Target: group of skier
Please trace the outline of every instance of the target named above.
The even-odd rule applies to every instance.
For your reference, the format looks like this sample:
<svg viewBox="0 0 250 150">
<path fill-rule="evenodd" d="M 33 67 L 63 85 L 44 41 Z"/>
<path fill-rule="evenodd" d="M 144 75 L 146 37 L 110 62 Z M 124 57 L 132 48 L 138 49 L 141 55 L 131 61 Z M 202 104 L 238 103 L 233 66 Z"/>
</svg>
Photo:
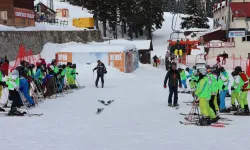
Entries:
<svg viewBox="0 0 250 150">
<path fill-rule="evenodd" d="M 76 76 L 78 74 L 76 71 L 76 65 L 69 62 L 65 65 L 65 64 L 59 66 L 54 58 L 51 63 L 47 65 L 44 59 L 40 59 L 36 64 L 30 64 L 25 61 L 21 61 L 20 65 L 18 66 L 4 79 L 6 79 L 4 82 L 2 71 L 0 71 L 0 85 L 4 88 L 8 88 L 9 94 L 6 98 L 8 99 L 7 103 L 4 107 L 11 107 L 11 108 L 7 115 L 16 115 L 18 116 L 23 115 L 27 112 L 17 109 L 25 105 L 28 107 L 33 107 L 37 104 L 39 99 L 50 98 L 55 98 L 55 93 L 61 93 L 70 89 L 74 89 L 79 88 L 77 83 Z M 6 110 L 0 107 L 0 111 L 4 111 Z M 6 92 L 1 90 L 0 93 L 4 92 Z"/>
<path fill-rule="evenodd" d="M 200 111 L 203 116 L 199 121 L 200 124 L 209 124 L 217 122 L 220 119 L 219 114 L 222 113 L 228 113 L 231 111 L 237 111 L 233 114 L 238 115 L 249 115 L 249 109 L 247 100 L 249 81 L 247 74 L 244 72 L 240 66 L 237 66 L 232 73 L 234 80 L 232 87 L 229 87 L 230 77 L 227 71 L 222 67 L 217 67 L 211 68 L 208 66 L 205 68 L 201 68 L 194 71 L 191 77 L 190 82 L 190 87 L 192 87 L 193 92 L 192 94 L 194 98 L 199 104 Z M 232 107 L 226 109 L 226 101 L 225 103 L 226 96 L 229 91 L 229 88 L 231 88 L 231 94 L 232 92 L 231 101 Z M 238 101 L 239 107 L 236 106 L 235 101 L 236 100 Z"/>
</svg>

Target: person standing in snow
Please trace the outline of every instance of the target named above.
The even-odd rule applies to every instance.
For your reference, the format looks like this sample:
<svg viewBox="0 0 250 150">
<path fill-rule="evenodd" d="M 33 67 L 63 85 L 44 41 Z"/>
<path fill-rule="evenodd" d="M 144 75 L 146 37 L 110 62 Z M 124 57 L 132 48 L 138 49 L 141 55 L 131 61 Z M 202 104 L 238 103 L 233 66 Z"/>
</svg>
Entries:
<svg viewBox="0 0 250 150">
<path fill-rule="evenodd" d="M 211 99 L 211 95 L 210 86 L 211 86 L 207 76 L 207 72 L 205 68 L 204 70 L 203 68 L 198 70 L 199 78 L 199 79 L 196 91 L 195 91 L 194 95 L 198 97 L 199 102 L 199 106 L 201 113 L 203 116 L 199 121 L 200 125 L 209 125 L 218 121 L 218 119 L 215 114 L 213 110 L 209 105 L 209 100 Z"/>
<path fill-rule="evenodd" d="M 187 86 L 186 82 L 187 78 L 186 71 L 183 69 L 179 68 L 178 70 L 180 74 L 182 85 L 183 89 L 184 88 L 182 92 L 184 93 L 187 92 Z"/>
<path fill-rule="evenodd" d="M 218 84 L 219 84 L 220 96 L 220 113 L 224 113 L 229 111 L 226 109 L 225 100 L 227 92 L 228 92 L 229 78 L 228 72 L 223 68 L 225 67 L 221 67 L 219 68 L 220 74 Z"/>
<path fill-rule="evenodd" d="M 157 63 L 158 57 L 155 55 L 153 58 L 155 68 L 156 66 L 157 68 Z"/>
<path fill-rule="evenodd" d="M 105 65 L 99 60 L 97 61 L 98 65 L 93 69 L 93 73 L 96 69 L 97 71 L 97 77 L 95 83 L 95 84 L 98 89 L 98 86 L 99 78 L 101 78 L 102 85 L 102 89 L 104 86 L 104 74 L 106 74 L 107 73 Z"/>
<path fill-rule="evenodd" d="M 209 85 L 211 96 L 211 97 L 209 101 L 209 105 L 213 110 L 215 114 L 219 115 L 218 110 L 219 112 L 219 108 L 217 100 L 218 89 L 219 89 L 218 87 L 217 74 L 214 70 L 208 69 L 208 71 L 206 72 L 208 72 L 207 76 L 209 83 L 210 87 Z"/>
<path fill-rule="evenodd" d="M 242 83 L 241 91 L 239 101 L 240 99 L 241 110 L 240 108 L 239 112 L 236 112 L 236 114 L 245 115 L 249 115 L 250 111 L 249 113 L 248 99 L 247 101 L 248 95 L 248 91 L 250 87 L 249 83 L 249 79 L 248 75 L 244 72 L 243 71 L 241 67 L 239 66 L 238 65 L 235 69 L 236 75 L 237 73 L 240 77 L 240 79 Z"/>
<path fill-rule="evenodd" d="M 231 106 L 231 111 L 237 111 L 238 109 L 235 104 L 235 100 L 237 100 L 239 105 L 242 103 L 240 103 L 240 99 L 241 87 L 243 86 L 242 81 L 240 77 L 236 71 L 233 71 L 231 74 L 234 80 L 233 85 L 231 87 L 231 102 L 232 108 Z"/>
<path fill-rule="evenodd" d="M 170 70 L 167 72 L 164 82 L 164 88 L 167 88 L 167 81 L 168 83 L 169 89 L 168 106 L 174 106 L 174 107 L 179 106 L 178 101 L 178 87 L 181 88 L 182 88 L 182 86 L 180 74 L 176 68 L 177 67 L 175 63 L 173 63 Z M 172 105 L 172 97 L 174 93 L 174 104 Z"/>
</svg>

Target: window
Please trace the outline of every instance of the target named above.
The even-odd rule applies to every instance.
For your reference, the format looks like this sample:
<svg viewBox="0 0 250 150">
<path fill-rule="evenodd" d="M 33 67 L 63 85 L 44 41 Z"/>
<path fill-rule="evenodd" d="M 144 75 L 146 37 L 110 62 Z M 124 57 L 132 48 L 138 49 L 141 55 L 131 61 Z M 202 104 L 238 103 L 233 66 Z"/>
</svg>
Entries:
<svg viewBox="0 0 250 150">
<path fill-rule="evenodd" d="M 7 15 L 7 11 L 0 11 L 0 20 L 7 20 L 8 19 Z"/>
<path fill-rule="evenodd" d="M 248 42 L 250 42 L 250 35 L 247 36 L 247 40 L 246 39 L 246 37 L 242 37 L 242 42 L 246 41 Z"/>
<path fill-rule="evenodd" d="M 234 20 L 234 18 L 232 14 L 232 23 Z"/>
</svg>

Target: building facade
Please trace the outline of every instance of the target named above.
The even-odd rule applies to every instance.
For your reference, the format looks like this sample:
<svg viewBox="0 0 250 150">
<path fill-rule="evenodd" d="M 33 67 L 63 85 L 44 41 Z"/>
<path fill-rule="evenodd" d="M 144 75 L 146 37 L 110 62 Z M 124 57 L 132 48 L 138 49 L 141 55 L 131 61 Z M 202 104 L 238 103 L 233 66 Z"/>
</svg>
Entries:
<svg viewBox="0 0 250 150">
<path fill-rule="evenodd" d="M 0 3 L 0 24 L 2 24 L 8 26 L 22 27 L 35 26 L 35 21 L 34 16 L 35 18 L 34 7 L 34 0 L 1 0 Z"/>
<path fill-rule="evenodd" d="M 241 0 L 225 0 L 217 3 L 213 6 L 214 24 L 214 30 L 207 34 L 203 36 L 206 42 L 211 42 L 207 44 L 210 49 L 209 56 L 216 56 L 224 51 L 229 54 L 229 56 L 235 55 L 237 57 L 247 58 L 250 51 L 250 31 L 249 27 L 250 21 L 250 0 L 245 0 L 245 3 Z M 212 40 L 218 40 L 217 41 Z"/>
</svg>

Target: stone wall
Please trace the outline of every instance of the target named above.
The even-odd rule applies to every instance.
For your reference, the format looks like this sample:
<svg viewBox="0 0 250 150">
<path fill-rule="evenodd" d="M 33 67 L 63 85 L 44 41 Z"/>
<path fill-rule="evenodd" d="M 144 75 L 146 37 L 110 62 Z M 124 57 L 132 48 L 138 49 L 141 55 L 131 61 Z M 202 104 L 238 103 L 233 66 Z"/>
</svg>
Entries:
<svg viewBox="0 0 250 150">
<path fill-rule="evenodd" d="M 0 57 L 2 57 L 6 55 L 10 61 L 15 60 L 17 53 L 19 49 L 19 45 L 23 44 L 27 49 L 32 49 L 34 54 L 37 54 L 41 52 L 43 48 L 44 44 L 49 43 L 47 42 L 54 43 L 58 43 L 58 44 L 70 42 L 79 42 L 84 43 L 94 41 L 98 42 L 102 42 L 103 41 L 101 33 L 99 30 L 88 30 L 84 31 L 0 31 Z"/>
</svg>

